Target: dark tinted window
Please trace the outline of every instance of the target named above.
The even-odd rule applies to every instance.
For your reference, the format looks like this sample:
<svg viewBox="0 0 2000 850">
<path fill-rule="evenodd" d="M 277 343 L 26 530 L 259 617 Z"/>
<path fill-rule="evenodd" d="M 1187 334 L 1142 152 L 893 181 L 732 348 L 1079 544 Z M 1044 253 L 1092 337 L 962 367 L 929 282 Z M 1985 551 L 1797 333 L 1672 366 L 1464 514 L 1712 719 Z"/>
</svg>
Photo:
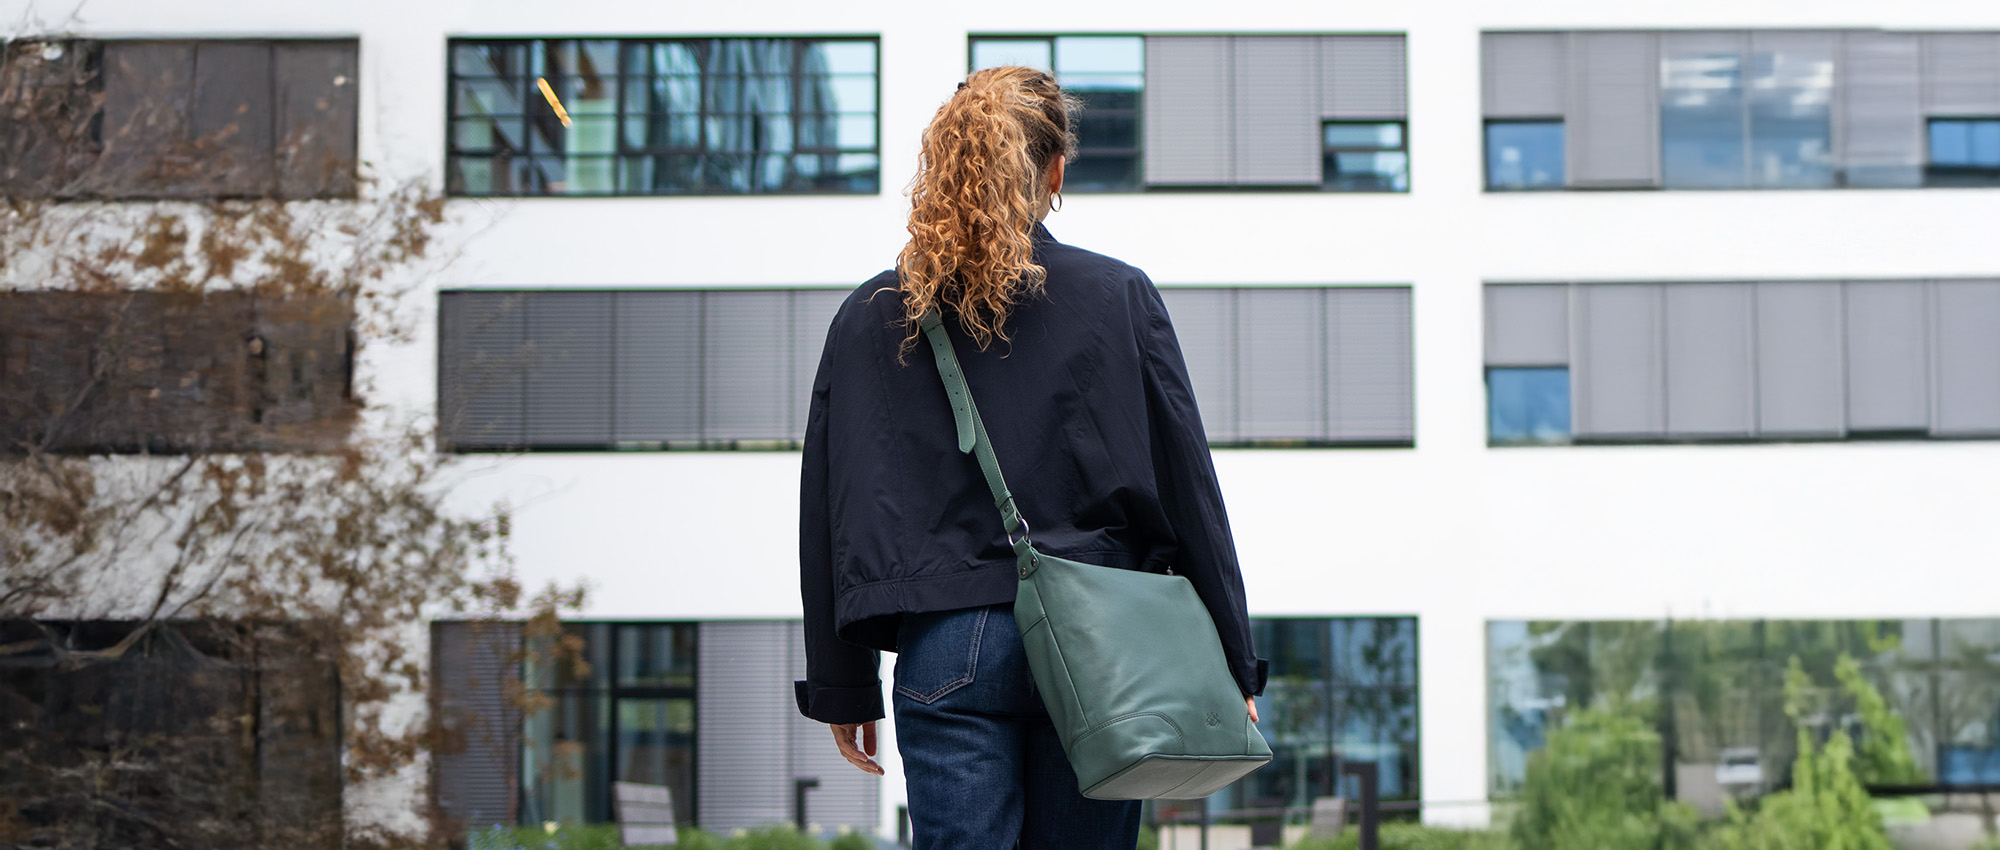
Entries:
<svg viewBox="0 0 2000 850">
<path fill-rule="evenodd" d="M 452 42 L 448 190 L 457 195 L 660 195 L 828 193 L 871 194 L 879 191 L 878 50 L 874 39 L 723 38 L 719 39 L 560 39 L 460 40 Z"/>
<path fill-rule="evenodd" d="M 357 44 L 353 41 L 71 41 L 9 43 L 0 64 L 0 90 L 11 92 L 8 121 L 0 122 L 0 193 L 20 197 L 152 199 L 237 197 L 298 199 L 352 196 L 355 186 L 357 95 Z"/>
<path fill-rule="evenodd" d="M 1078 158 L 1067 167 L 1064 190 L 1078 192 L 1135 191 L 1141 189 L 1141 114 L 1144 78 L 1144 39 L 1134 36 L 1058 36 L 1034 37 L 974 38 L 971 43 L 973 70 L 1006 65 L 1023 65 L 1053 73 L 1062 87 L 1085 101 L 1077 129 L 1079 149 Z"/>
</svg>

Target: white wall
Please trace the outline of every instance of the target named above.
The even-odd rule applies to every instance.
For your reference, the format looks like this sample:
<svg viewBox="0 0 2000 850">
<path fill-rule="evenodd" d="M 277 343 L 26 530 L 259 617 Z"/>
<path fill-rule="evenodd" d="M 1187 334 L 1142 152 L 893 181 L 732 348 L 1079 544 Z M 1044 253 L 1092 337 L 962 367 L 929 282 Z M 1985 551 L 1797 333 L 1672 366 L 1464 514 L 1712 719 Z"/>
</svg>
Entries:
<svg viewBox="0 0 2000 850">
<path fill-rule="evenodd" d="M 1981 2 L 1766 1 L 1426 0 L 1371 4 L 1310 4 L 1269 0 L 964 4 L 925 2 L 391 2 L 305 3 L 90 0 L 78 29 L 95 35 L 359 34 L 363 59 L 363 155 L 387 175 L 442 175 L 447 35 L 881 34 L 884 193 L 868 197 L 456 201 L 452 285 L 749 285 L 857 283 L 893 262 L 919 129 L 965 71 L 964 32 L 1407 31 L 1414 191 L 1401 197 L 1239 193 L 1073 196 L 1049 224 L 1059 238 L 1135 262 L 1162 283 L 1412 283 L 1415 288 L 1418 449 L 1218 452 L 1255 614 L 1417 614 L 1421 619 L 1423 787 L 1432 802 L 1480 801 L 1485 792 L 1483 621 L 1496 617 L 2000 615 L 1993 565 L 1999 559 L 2000 443 L 1944 443 L 1513 449 L 1484 448 L 1479 292 L 1483 280 L 1832 278 L 2000 275 L 2000 190 L 1482 194 L 1477 32 L 1486 28 L 1892 27 L 2000 29 L 2000 4 Z M 470 461 L 461 498 L 469 505 L 504 498 L 518 506 L 517 551 L 524 574 L 592 580 L 592 616 L 695 618 L 794 616 L 796 454 L 552 455 Z M 422 409 L 433 396 L 431 340 L 410 349 L 371 351 L 379 397 Z M 1432 819 L 1483 819 L 1482 805 L 1432 808 Z M 0 0 L 0 22 L 22 19 L 24 0 Z M 33 14 L 59 22 L 65 3 L 38 2 Z"/>
</svg>

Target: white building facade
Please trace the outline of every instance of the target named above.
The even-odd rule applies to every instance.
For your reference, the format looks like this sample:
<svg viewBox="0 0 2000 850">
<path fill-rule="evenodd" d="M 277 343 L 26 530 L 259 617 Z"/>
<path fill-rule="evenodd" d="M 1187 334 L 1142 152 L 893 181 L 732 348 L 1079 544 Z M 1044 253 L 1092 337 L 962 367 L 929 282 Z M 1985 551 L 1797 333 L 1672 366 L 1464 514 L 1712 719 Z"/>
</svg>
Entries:
<svg viewBox="0 0 2000 850">
<path fill-rule="evenodd" d="M 380 402 L 441 413 L 468 456 L 458 498 L 469 508 L 508 502 L 523 577 L 589 581 L 588 622 L 694 625 L 695 682 L 653 680 L 636 700 L 694 701 L 696 820 L 727 827 L 786 817 L 805 764 L 845 809 L 806 818 L 893 831 L 902 785 L 889 734 L 886 781 L 851 791 L 828 742 L 784 713 L 794 662 L 754 655 L 797 617 L 795 438 L 826 300 L 894 263 L 922 127 L 989 41 L 1107 91 L 1143 92 L 1099 174 L 1114 191 L 1070 191 L 1047 225 L 1058 238 L 1138 265 L 1169 293 L 1200 384 L 1254 618 L 1332 623 L 1319 680 L 1393 690 L 1386 712 L 1411 728 L 1326 746 L 1345 760 L 1387 760 L 1428 821 L 1484 823 L 1491 790 L 1488 623 L 1536 620 L 1981 618 L 2000 616 L 2000 490 L 1987 481 L 2000 467 L 2000 189 L 1926 184 L 1983 181 L 1986 124 L 2000 134 L 2000 39 L 1931 37 L 2000 32 L 2000 5 L 1969 3 L 1479 3 L 1439 0 L 1373 6 L 1234 3 L 1075 4 L 492 2 L 297 4 L 92 0 L 72 23 L 48 3 L 32 14 L 92 39 L 358 38 L 360 158 L 380 177 L 448 185 L 450 275 L 413 304 L 444 314 L 416 344 L 365 349 Z M 712 94 L 681 134 L 672 87 L 775 72 L 768 56 L 725 73 L 696 47 L 746 39 L 792 52 L 784 119 L 736 119 Z M 546 371 L 451 398 L 471 356 L 514 340 L 577 353 Z M 586 40 L 613 52 L 508 71 L 476 48 L 519 39 Z M 700 683 L 769 668 L 772 690 L 745 726 Z M 1406 653 L 1381 682 L 1343 681 L 1338 656 L 1376 636 Z M 797 771 L 725 793 L 727 759 L 754 743 Z M 1302 784 L 1217 801 L 1224 808 L 1337 791 L 1318 762 L 1291 766 Z M 783 358 L 735 368 L 730 345 L 767 329 L 795 342 Z M 1487 376 L 1524 368 L 1561 381 L 1542 408 Z M 702 160 L 738 142 L 737 127 L 757 166 Z M 1322 354 L 1304 373 L 1269 366 L 1296 348 Z M 1123 40 L 1076 47 L 1076 69 L 1061 68 L 1070 36 Z M 811 74 L 832 105 L 805 107 Z M 770 724 L 788 724 L 784 742 L 756 741 Z M 570 123 L 544 129 L 554 102 Z"/>
</svg>

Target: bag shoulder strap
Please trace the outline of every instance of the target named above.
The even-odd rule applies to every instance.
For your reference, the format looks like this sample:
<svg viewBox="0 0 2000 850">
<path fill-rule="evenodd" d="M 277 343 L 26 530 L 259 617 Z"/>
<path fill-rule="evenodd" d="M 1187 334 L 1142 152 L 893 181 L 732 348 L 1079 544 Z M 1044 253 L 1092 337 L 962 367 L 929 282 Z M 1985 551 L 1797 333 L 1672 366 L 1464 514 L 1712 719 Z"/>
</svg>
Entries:
<svg viewBox="0 0 2000 850">
<path fill-rule="evenodd" d="M 989 437 L 972 397 L 962 369 L 938 311 L 932 309 L 921 316 L 919 323 L 930 345 L 956 421 L 959 451 L 975 455 L 1017 558 L 1027 559 L 1023 566 L 1023 579 L 1030 570 L 1032 547 L 1027 523 L 1021 516 L 1004 479 Z"/>
</svg>

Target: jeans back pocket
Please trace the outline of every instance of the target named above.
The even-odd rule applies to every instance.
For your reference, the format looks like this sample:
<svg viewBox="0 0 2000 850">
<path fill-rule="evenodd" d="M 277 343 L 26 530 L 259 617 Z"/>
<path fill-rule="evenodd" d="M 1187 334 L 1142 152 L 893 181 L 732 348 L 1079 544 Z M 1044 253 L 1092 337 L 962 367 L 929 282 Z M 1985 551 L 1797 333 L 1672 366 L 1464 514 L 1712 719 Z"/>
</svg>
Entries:
<svg viewBox="0 0 2000 850">
<path fill-rule="evenodd" d="M 981 607 L 951 611 L 908 614 L 903 617 L 898 639 L 899 649 L 894 674 L 895 692 L 928 705 L 975 681 L 980 643 L 991 608 Z"/>
</svg>

